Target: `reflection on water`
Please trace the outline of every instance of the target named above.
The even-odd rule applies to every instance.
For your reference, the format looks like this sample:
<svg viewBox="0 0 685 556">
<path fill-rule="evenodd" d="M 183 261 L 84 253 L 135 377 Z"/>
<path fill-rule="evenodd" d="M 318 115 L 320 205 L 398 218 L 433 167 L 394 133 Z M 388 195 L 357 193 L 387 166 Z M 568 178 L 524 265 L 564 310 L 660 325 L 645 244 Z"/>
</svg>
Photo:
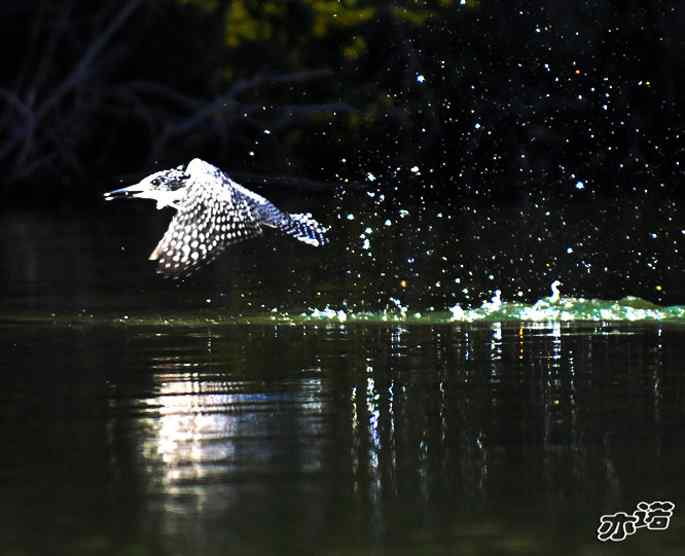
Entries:
<svg viewBox="0 0 685 556">
<path fill-rule="evenodd" d="M 382 311 L 389 296 L 378 291 L 375 317 L 342 309 L 342 300 L 367 295 L 344 278 L 334 284 L 321 283 L 321 276 L 348 276 L 345 271 L 320 273 L 320 260 L 306 250 L 284 279 L 284 253 L 263 262 L 269 241 L 234 251 L 198 282 L 177 287 L 143 274 L 149 247 L 126 222 L 77 221 L 72 244 L 60 221 L 9 219 L 7 240 L 0 245 L 6 287 L 0 306 L 0 435 L 0 556 L 38 554 L 186 555 L 277 554 L 607 554 L 613 550 L 594 538 L 601 514 L 632 510 L 638 501 L 669 500 L 684 508 L 685 329 L 664 322 L 607 324 L 606 314 L 629 317 L 662 311 L 632 298 L 619 303 L 563 298 L 558 306 L 544 299 L 513 302 L 507 290 L 497 302 L 454 320 L 453 298 L 437 299 L 434 312 L 408 298 Z M 685 533 L 677 510 L 668 532 L 641 531 L 618 547 L 622 554 L 680 554 Z M 280 318 L 329 303 L 336 308 L 331 317 Z M 559 309 L 599 322 L 548 322 L 548 312 Z M 145 237 L 156 238 L 165 224 L 152 218 Z M 535 307 L 541 322 L 520 322 Z M 679 319 L 683 307 L 665 310 L 664 317 Z M 32 321 L 20 319 L 31 310 L 41 317 Z M 540 275 L 542 296 L 550 278 Z M 480 322 L 468 322 L 473 315 L 488 317 Z"/>
<path fill-rule="evenodd" d="M 510 326 L 495 324 L 423 327 L 362 325 L 217 327 L 164 330 L 103 328 L 38 330 L 4 323 L 1 347 L 20 356 L 2 367 L 2 431 L 7 449 L 0 472 L 5 483 L 0 530 L 12 550 L 28 547 L 45 554 L 47 538 L 68 553 L 100 553 L 202 554 L 366 553 L 369 548 L 411 554 L 425 552 L 602 554 L 609 549 L 593 538 L 601 514 L 631 510 L 639 499 L 682 501 L 684 493 L 682 431 L 685 424 L 682 331 L 675 329 L 630 325 L 584 327 L 559 323 Z M 684 539 L 677 521 L 664 533 L 644 531 L 622 547 L 625 553 L 674 553 Z"/>
<path fill-rule="evenodd" d="M 291 426 L 306 433 L 301 440 L 321 435 L 320 424 L 316 422 L 322 411 L 321 384 L 318 379 L 307 379 L 298 386 L 297 391 L 253 393 L 244 383 L 222 381 L 199 374 L 165 374 L 157 375 L 157 395 L 144 401 L 149 408 L 141 422 L 149 434 L 142 446 L 145 459 L 151 461 L 160 460 L 166 470 L 161 486 L 171 494 L 180 493 L 186 486 L 195 493 L 194 483 L 206 484 L 226 473 L 236 471 L 238 464 L 249 460 L 251 466 L 263 472 L 278 472 L 273 463 L 277 457 L 276 446 L 269 444 L 270 431 L 278 430 L 281 425 L 273 408 L 278 405 L 281 414 L 287 406 L 293 413 Z M 320 456 L 308 449 L 306 465 L 300 468 L 302 472 L 315 472 L 321 469 Z"/>
</svg>

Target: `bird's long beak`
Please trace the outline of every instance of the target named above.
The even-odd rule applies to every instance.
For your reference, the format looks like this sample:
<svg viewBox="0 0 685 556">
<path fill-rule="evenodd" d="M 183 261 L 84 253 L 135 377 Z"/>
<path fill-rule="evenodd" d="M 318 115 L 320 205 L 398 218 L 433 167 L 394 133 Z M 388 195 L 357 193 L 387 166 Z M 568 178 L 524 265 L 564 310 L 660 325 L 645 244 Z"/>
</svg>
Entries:
<svg viewBox="0 0 685 556">
<path fill-rule="evenodd" d="M 147 187 L 141 183 L 139 183 L 132 186 L 127 187 L 111 191 L 104 194 L 105 201 L 109 201 L 119 199 L 141 197 L 147 191 Z"/>
</svg>

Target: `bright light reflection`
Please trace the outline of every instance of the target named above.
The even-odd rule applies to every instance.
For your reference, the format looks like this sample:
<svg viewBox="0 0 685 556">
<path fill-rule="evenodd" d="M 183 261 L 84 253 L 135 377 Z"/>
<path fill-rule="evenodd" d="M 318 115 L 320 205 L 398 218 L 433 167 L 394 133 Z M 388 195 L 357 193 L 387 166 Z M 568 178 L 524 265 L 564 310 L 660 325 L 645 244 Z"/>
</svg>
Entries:
<svg viewBox="0 0 685 556">
<path fill-rule="evenodd" d="M 159 396 L 146 400 L 147 405 L 155 409 L 159 416 L 153 420 L 155 435 L 147 439 L 144 445 L 145 457 L 154 460 L 160 459 L 167 465 L 164 478 L 168 486 L 180 480 L 189 479 L 203 479 L 221 470 L 221 466 L 235 455 L 235 445 L 228 439 L 238 433 L 240 419 L 238 414 L 228 413 L 225 409 L 237 403 L 239 395 L 226 393 L 226 383 L 196 381 L 196 375 L 171 375 L 160 375 Z"/>
<path fill-rule="evenodd" d="M 276 444 L 271 437 L 278 428 L 273 425 L 283 418 L 278 411 L 296 411 L 301 421 L 296 428 L 301 433 L 318 435 L 319 419 L 308 420 L 323 412 L 320 393 L 321 385 L 317 379 L 304 381 L 296 391 L 260 392 L 249 391 L 251 385 L 242 381 L 232 382 L 213 380 L 201 380 L 198 374 L 167 373 L 158 375 L 158 395 L 144 401 L 152 415 L 147 421 L 152 432 L 143 443 L 144 458 L 151 462 L 160 461 L 164 464 L 163 475 L 157 475 L 169 493 L 179 493 L 185 483 L 187 491 L 200 481 L 225 477 L 233 468 L 271 468 Z M 310 455 L 302 471 L 316 470 L 320 464 L 320 458 Z M 200 485 L 197 489 L 206 495 L 207 489 Z M 257 442 L 244 440 L 265 437 Z M 285 401 L 285 410 L 278 408 Z M 270 407 L 274 411 L 263 411 Z"/>
</svg>

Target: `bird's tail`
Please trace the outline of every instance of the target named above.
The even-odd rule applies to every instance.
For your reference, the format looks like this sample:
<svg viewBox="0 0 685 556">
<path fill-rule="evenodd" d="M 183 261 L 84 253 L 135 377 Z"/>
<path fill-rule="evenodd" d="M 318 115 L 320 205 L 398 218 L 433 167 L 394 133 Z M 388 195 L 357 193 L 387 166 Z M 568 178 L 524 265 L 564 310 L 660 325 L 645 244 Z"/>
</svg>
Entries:
<svg viewBox="0 0 685 556">
<path fill-rule="evenodd" d="M 278 227 L 281 231 L 309 245 L 316 246 L 322 246 L 329 242 L 326 236 L 327 228 L 315 220 L 310 213 L 296 213 L 294 214 L 288 214 L 287 217 L 279 222 Z"/>
</svg>

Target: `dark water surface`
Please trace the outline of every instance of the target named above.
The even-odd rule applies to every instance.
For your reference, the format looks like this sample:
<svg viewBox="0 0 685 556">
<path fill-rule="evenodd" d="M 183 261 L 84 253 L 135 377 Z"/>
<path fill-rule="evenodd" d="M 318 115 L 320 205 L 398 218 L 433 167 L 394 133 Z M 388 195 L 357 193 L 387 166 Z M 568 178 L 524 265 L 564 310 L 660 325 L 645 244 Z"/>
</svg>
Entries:
<svg viewBox="0 0 685 556">
<path fill-rule="evenodd" d="M 146 555 L 305 554 L 681 554 L 685 541 L 685 327 L 677 323 L 647 322 L 396 322 L 352 323 L 331 319 L 314 322 L 203 323 L 192 317 L 198 306 L 228 313 L 269 312 L 292 287 L 294 297 L 343 296 L 317 262 L 316 251 L 281 245 L 275 258 L 271 244 L 240 247 L 216 272 L 231 264 L 231 277 L 219 288 L 206 277 L 178 288 L 144 273 L 145 254 L 157 231 L 154 219 L 137 230 L 99 220 L 48 220 L 24 216 L 5 219 L 1 249 L 5 286 L 0 325 L 0 554 Z M 642 530 L 619 544 L 600 544 L 595 535 L 601 514 L 633 511 L 638 501 L 672 500 L 677 506 L 668 531 Z M 296 285 L 287 285 L 292 267 L 302 274 Z M 160 314 L 179 316 L 171 325 Z"/>
</svg>

